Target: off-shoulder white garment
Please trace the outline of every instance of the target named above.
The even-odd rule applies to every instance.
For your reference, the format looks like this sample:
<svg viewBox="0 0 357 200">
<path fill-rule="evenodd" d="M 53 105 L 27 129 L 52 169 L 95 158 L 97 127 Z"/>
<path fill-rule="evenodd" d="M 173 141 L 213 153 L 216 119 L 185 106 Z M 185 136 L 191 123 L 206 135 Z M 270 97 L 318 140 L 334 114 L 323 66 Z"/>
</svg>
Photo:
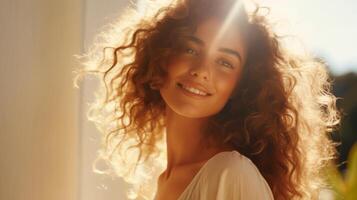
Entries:
<svg viewBox="0 0 357 200">
<path fill-rule="evenodd" d="M 273 194 L 268 184 L 252 161 L 248 158 L 234 150 L 235 151 L 226 151 L 218 153 L 212 157 L 204 164 L 185 189 L 178 199 L 179 200 L 273 200 Z"/>
</svg>

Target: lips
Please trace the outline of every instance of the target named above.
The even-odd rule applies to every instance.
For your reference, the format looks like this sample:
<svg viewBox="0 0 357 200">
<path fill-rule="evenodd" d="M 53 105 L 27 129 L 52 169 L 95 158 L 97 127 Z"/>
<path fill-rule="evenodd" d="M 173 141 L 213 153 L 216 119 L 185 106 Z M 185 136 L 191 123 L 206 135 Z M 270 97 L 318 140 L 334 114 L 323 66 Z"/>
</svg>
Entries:
<svg viewBox="0 0 357 200">
<path fill-rule="evenodd" d="M 207 96 L 211 96 L 212 94 L 212 92 L 211 92 L 205 87 L 201 84 L 196 82 L 190 81 L 181 81 L 183 82 L 178 82 L 177 85 L 181 87 L 182 86 L 188 87 L 195 88 L 205 93 L 207 93 Z"/>
</svg>

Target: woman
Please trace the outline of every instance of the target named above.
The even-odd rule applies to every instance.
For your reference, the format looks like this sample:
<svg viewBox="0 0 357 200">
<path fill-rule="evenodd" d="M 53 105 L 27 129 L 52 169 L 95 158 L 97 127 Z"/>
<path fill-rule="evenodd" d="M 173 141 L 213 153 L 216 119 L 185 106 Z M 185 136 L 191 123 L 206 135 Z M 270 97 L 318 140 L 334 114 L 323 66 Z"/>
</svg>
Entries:
<svg viewBox="0 0 357 200">
<path fill-rule="evenodd" d="M 319 189 L 325 184 L 320 172 L 336 155 L 335 145 L 327 135 L 339 122 L 339 115 L 335 106 L 336 99 L 330 92 L 330 83 L 324 64 L 312 58 L 292 54 L 282 44 L 283 39 L 274 33 L 265 16 L 261 16 L 259 6 L 250 14 L 240 0 L 175 0 L 164 6 L 155 1 L 151 4 L 146 15 L 128 10 L 105 34 L 95 48 L 85 56 L 86 72 L 94 72 L 102 76 L 106 92 L 97 98 L 104 101 L 92 105 L 90 116 L 104 134 L 103 148 L 98 157 L 108 161 L 115 173 L 134 185 L 130 198 L 155 199 L 206 199 L 318 199 Z M 104 59 L 99 61 L 96 53 L 104 47 Z"/>
</svg>

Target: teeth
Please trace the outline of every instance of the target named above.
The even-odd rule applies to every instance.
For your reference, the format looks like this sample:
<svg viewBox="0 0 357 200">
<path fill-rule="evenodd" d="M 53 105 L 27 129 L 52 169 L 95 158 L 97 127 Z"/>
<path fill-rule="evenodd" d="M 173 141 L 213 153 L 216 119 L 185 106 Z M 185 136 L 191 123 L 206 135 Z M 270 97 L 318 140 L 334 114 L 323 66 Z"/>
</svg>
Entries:
<svg viewBox="0 0 357 200">
<path fill-rule="evenodd" d="M 192 93 L 204 96 L 207 96 L 208 94 L 195 88 L 189 87 L 185 87 L 187 86 L 182 85 L 182 89 L 183 88 L 188 91 Z"/>
</svg>

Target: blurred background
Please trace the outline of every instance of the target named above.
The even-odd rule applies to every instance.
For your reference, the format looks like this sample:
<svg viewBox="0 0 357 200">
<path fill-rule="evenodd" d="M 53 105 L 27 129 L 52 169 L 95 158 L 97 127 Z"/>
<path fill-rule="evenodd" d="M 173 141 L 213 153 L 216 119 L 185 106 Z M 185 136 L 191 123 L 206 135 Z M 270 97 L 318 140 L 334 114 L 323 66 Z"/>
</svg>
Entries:
<svg viewBox="0 0 357 200">
<path fill-rule="evenodd" d="M 73 88 L 73 71 L 78 64 L 74 56 L 83 52 L 88 48 L 101 27 L 116 17 L 131 3 L 143 4 L 145 0 L 68 0 L 56 1 L 34 0 L 0 0 L 0 86 L 1 90 L 0 107 L 0 200 L 96 200 L 100 199 L 113 200 L 124 199 L 127 186 L 121 179 L 102 176 L 92 172 L 92 163 L 96 156 L 96 151 L 100 144 L 99 134 L 92 123 L 86 120 L 86 109 L 94 97 L 92 92 L 96 89 L 97 80 L 83 79 L 80 90 Z M 315 56 L 326 61 L 334 81 L 333 91 L 340 99 L 337 106 L 345 112 L 340 130 L 334 133 L 334 139 L 341 142 L 339 149 L 339 169 L 343 172 L 346 168 L 346 157 L 353 143 L 357 142 L 357 26 L 355 22 L 357 18 L 357 2 L 352 0 L 339 1 L 335 0 L 328 1 L 318 0 L 311 1 L 303 0 L 259 0 L 262 4 L 272 7 L 271 13 L 279 19 L 279 23 L 285 27 L 285 31 L 296 33 L 309 51 L 313 52 Z"/>
</svg>

